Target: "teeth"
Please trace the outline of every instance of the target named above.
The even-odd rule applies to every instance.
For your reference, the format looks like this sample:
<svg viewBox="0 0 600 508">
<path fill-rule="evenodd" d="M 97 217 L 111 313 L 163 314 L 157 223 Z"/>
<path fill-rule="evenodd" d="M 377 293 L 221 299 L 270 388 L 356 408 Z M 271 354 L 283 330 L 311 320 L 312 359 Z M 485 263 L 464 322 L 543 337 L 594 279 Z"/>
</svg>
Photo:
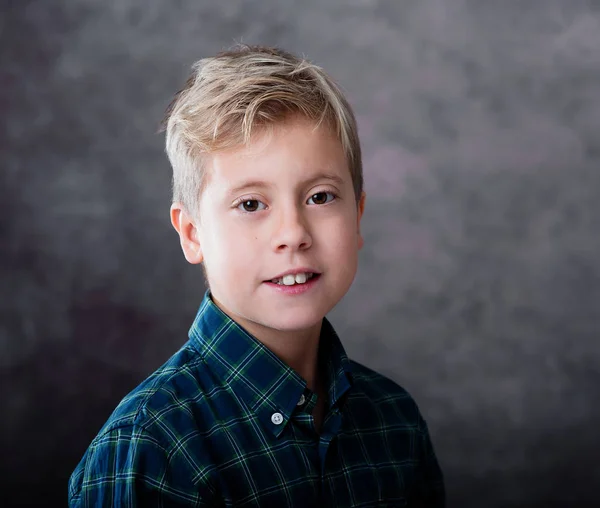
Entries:
<svg viewBox="0 0 600 508">
<path fill-rule="evenodd" d="M 315 275 L 311 273 L 298 273 L 300 274 L 293 275 L 289 274 L 280 279 L 273 279 L 272 282 L 282 285 L 290 286 L 296 284 L 303 284 Z"/>
<path fill-rule="evenodd" d="M 299 284 L 302 284 L 306 282 L 307 278 L 307 274 L 303 273 L 301 273 L 295 275 L 295 282 Z"/>
</svg>

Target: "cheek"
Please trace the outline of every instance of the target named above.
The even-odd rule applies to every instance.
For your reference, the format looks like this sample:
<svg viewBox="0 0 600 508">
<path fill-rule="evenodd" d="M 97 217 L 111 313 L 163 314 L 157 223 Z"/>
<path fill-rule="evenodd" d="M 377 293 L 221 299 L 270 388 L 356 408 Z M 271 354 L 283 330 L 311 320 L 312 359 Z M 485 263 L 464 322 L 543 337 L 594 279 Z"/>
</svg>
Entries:
<svg viewBox="0 0 600 508">
<path fill-rule="evenodd" d="M 344 259 L 351 259 L 356 256 L 356 252 L 358 248 L 358 237 L 354 223 L 348 220 L 343 220 L 331 225 L 323 230 L 320 236 L 320 243 L 324 249 L 328 251 L 337 258 Z"/>
<path fill-rule="evenodd" d="M 258 247 L 259 241 L 255 235 L 248 226 L 240 225 L 234 221 L 216 223 L 211 235 L 211 244 L 210 255 L 207 255 L 208 261 L 221 273 L 224 278 L 233 278 L 240 277 L 248 273 L 248 267 L 256 263 L 257 254 L 260 254 Z"/>
</svg>

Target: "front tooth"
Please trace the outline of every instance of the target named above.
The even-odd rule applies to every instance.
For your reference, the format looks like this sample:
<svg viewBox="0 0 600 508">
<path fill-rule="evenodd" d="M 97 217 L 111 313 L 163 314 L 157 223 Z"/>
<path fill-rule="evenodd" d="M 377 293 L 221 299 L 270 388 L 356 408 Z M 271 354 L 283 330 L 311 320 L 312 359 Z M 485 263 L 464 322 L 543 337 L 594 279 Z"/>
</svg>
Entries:
<svg viewBox="0 0 600 508">
<path fill-rule="evenodd" d="M 295 275 L 295 282 L 299 284 L 301 284 L 305 283 L 307 279 L 307 275 L 304 273 L 300 273 Z"/>
<path fill-rule="evenodd" d="M 285 275 L 283 278 L 283 284 L 287 286 L 291 286 L 291 285 L 295 284 L 296 280 L 294 275 Z"/>
</svg>

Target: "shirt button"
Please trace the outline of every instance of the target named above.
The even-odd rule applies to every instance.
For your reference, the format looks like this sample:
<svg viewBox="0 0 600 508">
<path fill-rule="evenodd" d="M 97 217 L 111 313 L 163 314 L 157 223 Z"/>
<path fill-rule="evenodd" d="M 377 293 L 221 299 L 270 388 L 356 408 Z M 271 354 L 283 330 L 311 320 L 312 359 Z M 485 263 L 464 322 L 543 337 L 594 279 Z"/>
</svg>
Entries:
<svg viewBox="0 0 600 508">
<path fill-rule="evenodd" d="M 283 417 L 281 413 L 275 412 L 271 417 L 271 421 L 276 425 L 280 425 L 283 421 Z"/>
<path fill-rule="evenodd" d="M 297 406 L 300 406 L 304 404 L 306 400 L 305 395 L 303 394 L 301 394 L 300 398 L 297 404 Z"/>
</svg>

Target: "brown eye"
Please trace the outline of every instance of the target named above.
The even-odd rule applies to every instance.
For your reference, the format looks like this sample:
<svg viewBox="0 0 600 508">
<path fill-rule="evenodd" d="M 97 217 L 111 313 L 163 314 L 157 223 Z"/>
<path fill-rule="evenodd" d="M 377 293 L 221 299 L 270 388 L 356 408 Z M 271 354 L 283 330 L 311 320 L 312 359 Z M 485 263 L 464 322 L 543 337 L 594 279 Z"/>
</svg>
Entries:
<svg viewBox="0 0 600 508">
<path fill-rule="evenodd" d="M 320 193 L 313 194 L 309 200 L 309 202 L 312 201 L 312 204 L 320 205 L 325 204 L 333 200 L 334 198 L 333 194 L 329 192 L 318 192 Z"/>
<path fill-rule="evenodd" d="M 249 199 L 251 200 L 246 200 L 240 203 L 237 207 L 238 208 L 242 209 L 242 211 L 250 213 L 255 212 L 259 210 L 265 208 L 264 204 L 258 200 L 254 199 Z M 262 204 L 262 208 L 261 207 Z"/>
<path fill-rule="evenodd" d="M 250 212 L 256 211 L 258 208 L 258 204 L 257 200 L 248 200 L 244 202 L 243 203 L 243 207 L 245 211 Z"/>
</svg>

